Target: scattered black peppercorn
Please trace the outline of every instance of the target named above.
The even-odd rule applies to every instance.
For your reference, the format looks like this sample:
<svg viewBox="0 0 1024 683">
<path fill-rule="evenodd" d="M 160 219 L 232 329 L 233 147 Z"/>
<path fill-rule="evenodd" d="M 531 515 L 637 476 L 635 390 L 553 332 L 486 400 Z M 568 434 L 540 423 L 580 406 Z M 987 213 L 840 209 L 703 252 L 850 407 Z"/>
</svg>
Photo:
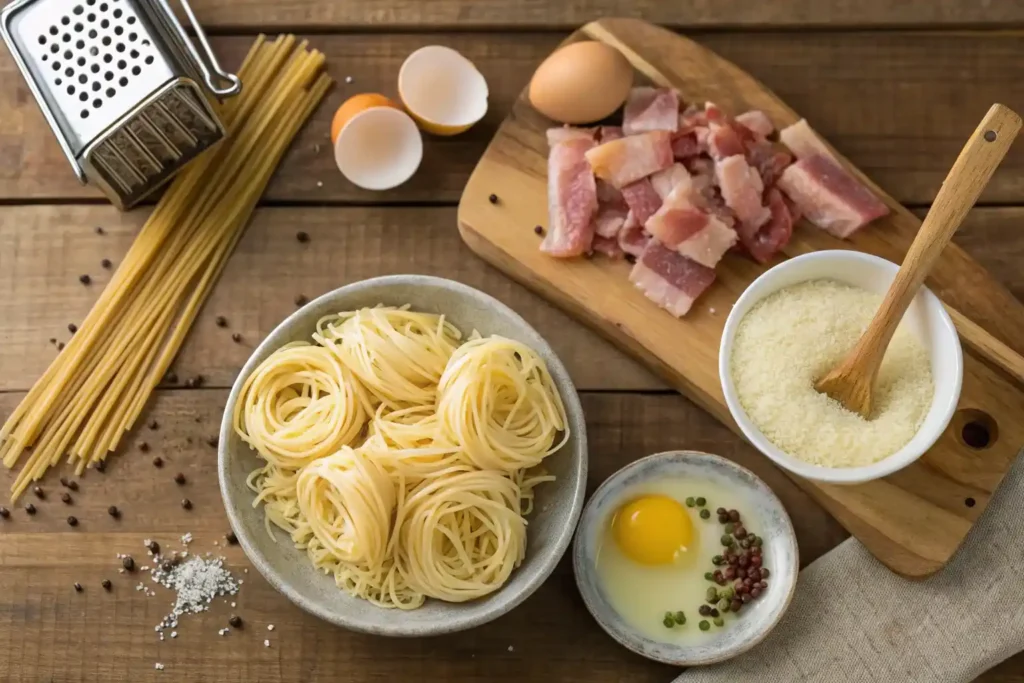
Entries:
<svg viewBox="0 0 1024 683">
<path fill-rule="evenodd" d="M 60 351 L 61 351 L 65 348 L 65 344 L 62 342 L 58 342 L 57 346 L 57 350 Z"/>
<path fill-rule="evenodd" d="M 135 567 L 135 562 L 131 556 L 125 556 L 122 560 L 122 564 L 125 570 L 130 571 L 128 572 L 134 571 Z"/>
<path fill-rule="evenodd" d="M 194 388 L 197 386 L 194 378 L 188 378 L 185 383 L 186 388 Z"/>
<path fill-rule="evenodd" d="M 308 233 L 302 231 L 296 232 L 296 238 L 298 242 L 303 243 L 308 243 L 310 239 Z"/>
<path fill-rule="evenodd" d="M 155 419 L 154 419 L 150 421 L 148 425 L 151 430 L 156 430 L 159 428 L 159 424 L 157 420 Z"/>
<path fill-rule="evenodd" d="M 61 494 L 61 498 L 62 502 L 69 505 L 72 503 L 72 499 L 69 493 L 65 492 Z"/>
<path fill-rule="evenodd" d="M 165 382 L 169 384 L 177 384 L 178 378 L 175 372 L 169 371 L 165 377 Z"/>
<path fill-rule="evenodd" d="M 104 230 L 101 226 L 97 226 L 95 229 L 96 234 L 100 234 L 100 235 L 104 234 Z"/>
<path fill-rule="evenodd" d="M 204 383 L 205 379 L 202 374 L 197 374 L 193 379 L 195 387 L 201 387 Z"/>
<path fill-rule="evenodd" d="M 542 226 L 538 225 L 534 227 L 534 230 L 535 234 L 539 235 L 543 235 L 544 234 L 544 230 Z"/>
<path fill-rule="evenodd" d="M 222 328 L 227 327 L 228 323 L 227 319 L 223 316 L 216 316 L 215 322 L 217 326 Z"/>
<path fill-rule="evenodd" d="M 301 294 L 296 296 L 294 301 L 296 306 L 303 306 L 308 302 L 308 298 Z"/>
<path fill-rule="evenodd" d="M 198 424 L 199 422 L 200 424 L 202 420 L 201 416 L 196 415 L 194 419 L 194 422 Z"/>
<path fill-rule="evenodd" d="M 67 487 L 68 487 L 69 481 L 67 478 L 62 476 L 61 478 L 60 476 L 59 482 L 62 486 Z"/>
<path fill-rule="evenodd" d="M 91 284 L 91 277 L 87 274 L 83 274 L 79 276 L 79 280 L 83 285 L 87 285 Z"/>
<path fill-rule="evenodd" d="M 112 505 L 108 507 L 108 514 L 112 517 L 117 519 L 120 515 L 120 511 L 116 506 Z"/>
<path fill-rule="evenodd" d="M 186 498 L 181 500 L 181 504 L 182 508 L 186 510 L 191 510 L 192 508 L 192 504 L 190 500 Z"/>
<path fill-rule="evenodd" d="M 139 447 L 140 451 L 144 452 L 148 452 L 149 450 L 149 445 L 147 442 L 143 441 L 139 443 Z"/>
<path fill-rule="evenodd" d="M 206 439 L 207 445 L 213 448 L 217 448 L 218 444 L 218 439 L 215 435 Z"/>
<path fill-rule="evenodd" d="M 108 591 L 110 591 L 112 587 L 112 582 L 108 579 L 104 579 L 101 584 L 104 589 Z"/>
<path fill-rule="evenodd" d="M 76 517 L 74 516 L 69 516 L 68 515 L 67 520 L 68 525 L 72 527 L 76 527 L 78 525 L 78 521 Z"/>
<path fill-rule="evenodd" d="M 75 583 L 74 584 L 74 590 L 77 592 L 82 592 L 83 588 L 81 584 L 77 582 Z"/>
<path fill-rule="evenodd" d="M 174 480 L 178 485 L 184 485 L 186 482 L 186 476 L 180 472 L 175 475 Z"/>
<path fill-rule="evenodd" d="M 112 263 L 109 259 L 105 258 L 101 260 L 101 266 L 105 269 L 109 269 L 112 267 Z"/>
<path fill-rule="evenodd" d="M 161 569 L 165 572 L 170 572 L 173 566 L 171 562 L 169 561 L 164 561 L 161 565 Z"/>
<path fill-rule="evenodd" d="M 242 339 L 242 337 L 240 333 L 236 332 L 231 335 L 232 341 L 236 343 L 240 343 Z"/>
<path fill-rule="evenodd" d="M 50 338 L 49 341 L 52 345 L 55 345 L 57 343 L 57 339 L 55 338 Z"/>
<path fill-rule="evenodd" d="M 45 499 L 45 491 L 38 485 L 33 487 L 33 492 L 36 497 L 40 499 Z"/>
<path fill-rule="evenodd" d="M 78 485 L 76 481 L 74 480 L 69 480 L 67 484 L 67 488 L 68 488 L 72 491 L 77 491 L 78 489 Z"/>
<path fill-rule="evenodd" d="M 71 334 L 74 334 L 78 329 L 77 325 L 73 323 L 69 323 L 68 325 L 68 329 Z"/>
<path fill-rule="evenodd" d="M 151 553 L 155 555 L 159 553 L 160 549 L 159 544 L 155 541 L 151 540 L 146 546 Z"/>
<path fill-rule="evenodd" d="M 242 624 L 242 619 L 236 615 L 232 615 L 229 619 L 229 624 L 234 628 L 240 628 Z"/>
<path fill-rule="evenodd" d="M 4 518 L 5 519 L 9 518 L 10 514 L 9 510 L 5 507 L 0 506 L 0 518 Z"/>
<path fill-rule="evenodd" d="M 233 531 L 230 531 L 225 537 L 228 544 L 233 545 L 237 545 L 238 541 L 237 537 Z"/>
<path fill-rule="evenodd" d="M 152 462 L 155 467 L 160 468 L 163 466 L 163 461 L 161 457 L 159 456 L 155 456 Z"/>
<path fill-rule="evenodd" d="M 493 194 L 489 195 L 488 200 L 491 204 L 497 204 L 499 200 L 498 196 L 496 194 Z"/>
<path fill-rule="evenodd" d="M 105 472 L 106 466 L 106 460 L 99 460 L 95 466 L 95 470 L 100 473 Z"/>
<path fill-rule="evenodd" d="M 30 503 L 25 506 L 25 510 L 27 514 L 32 515 L 36 514 L 36 509 L 34 505 Z"/>
</svg>

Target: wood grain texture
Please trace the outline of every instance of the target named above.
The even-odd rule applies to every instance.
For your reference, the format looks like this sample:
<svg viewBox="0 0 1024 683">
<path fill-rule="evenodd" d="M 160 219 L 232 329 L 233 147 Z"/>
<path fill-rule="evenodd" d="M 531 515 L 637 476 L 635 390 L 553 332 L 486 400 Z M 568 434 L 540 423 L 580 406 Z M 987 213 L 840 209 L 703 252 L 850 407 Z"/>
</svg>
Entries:
<svg viewBox="0 0 1024 683">
<path fill-rule="evenodd" d="M 217 429 L 227 390 L 160 391 L 145 418 L 158 420 L 158 429 L 140 428 L 102 474 L 91 471 L 84 477 L 70 507 L 59 501 L 56 475 L 45 479 L 46 501 L 32 500 L 39 510 L 33 518 L 16 508 L 8 520 L 0 519 L 0 605 L 0 680 L 18 682 L 62 681 L 214 681 L 218 683 L 404 680 L 414 671 L 430 670 L 429 681 L 566 681 L 609 680 L 666 683 L 674 670 L 642 659 L 615 645 L 589 616 L 578 595 L 568 560 L 526 603 L 498 621 L 467 634 L 403 641 L 359 635 L 325 624 L 295 608 L 257 575 L 238 547 L 213 546 L 229 530 L 217 487 L 216 451 L 204 443 Z M 591 446 L 588 493 L 621 466 L 648 453 L 682 447 L 719 453 L 754 470 L 773 488 L 792 515 L 805 565 L 847 537 L 842 528 L 821 511 L 811 499 L 756 452 L 680 395 L 644 396 L 604 393 L 582 395 Z M 152 599 L 133 589 L 144 574 L 119 575 L 116 553 L 128 553 L 145 565 L 144 538 L 156 539 L 164 550 L 180 548 L 178 538 L 187 531 L 195 537 L 189 551 L 225 554 L 232 569 L 245 581 L 234 609 L 219 599 L 209 613 L 181 620 L 177 638 L 160 642 L 153 628 L 167 612 L 171 594 L 158 586 Z M 245 619 L 243 629 L 222 637 L 216 634 L 233 612 Z M 19 394 L 0 395 L 0 415 L 11 411 Z M 113 503 L 123 511 L 119 521 L 108 516 L 105 509 Z M 63 520 L 71 512 L 81 521 L 73 531 Z M 186 496 L 194 503 L 191 511 L 182 510 L 179 499 Z M 177 471 L 187 476 L 185 487 L 172 482 Z M 99 587 L 105 577 L 115 584 L 110 594 Z M 150 463 L 157 454 L 166 462 L 159 470 Z M 0 486 L 8 485 L 11 473 L 1 470 Z M 163 673 L 153 670 L 155 661 L 166 665 Z M 81 594 L 72 590 L 75 581 L 85 586 Z M 149 452 L 138 450 L 144 439 Z"/>
<path fill-rule="evenodd" d="M 519 312 L 551 342 L 580 389 L 661 389 L 665 386 L 650 373 L 555 308 L 475 257 L 459 239 L 454 208 L 411 209 L 333 208 L 259 209 L 172 367 L 181 381 L 201 373 L 209 386 L 229 386 L 257 343 L 296 308 L 295 299 L 299 294 L 310 299 L 348 283 L 380 275 L 403 273 L 429 274 L 450 278 L 486 291 Z M 81 322 L 113 273 L 100 265 L 107 258 L 116 266 L 148 214 L 148 208 L 123 215 L 109 206 L 34 206 L 30 207 L 0 207 L 0 291 L 6 295 L 0 298 L 0 390 L 28 389 L 43 372 L 57 351 L 48 339 L 68 340 L 68 324 Z M 309 243 L 299 243 L 295 235 L 300 229 L 309 235 Z M 93 284 L 84 287 L 77 278 L 89 273 Z M 226 329 L 215 325 L 217 315 L 229 320 Z M 241 343 L 232 342 L 232 333 L 241 334 Z"/>
<path fill-rule="evenodd" d="M 291 149 L 267 192 L 270 201 L 333 202 L 457 202 L 471 170 L 537 65 L 565 36 L 551 33 L 438 33 L 434 34 L 312 35 L 312 45 L 326 52 L 329 70 L 338 83 Z M 1024 110 L 1024 79 L 1019 78 L 1018 59 L 1024 52 L 1024 32 L 839 33 L 801 32 L 787 34 L 729 33 L 699 35 L 697 40 L 755 76 L 798 111 L 855 164 L 903 204 L 929 204 L 966 137 L 990 104 L 997 100 L 1019 111 Z M 426 137 L 423 166 L 409 184 L 385 193 L 364 192 L 346 182 L 336 170 L 327 137 L 330 119 L 341 100 L 357 92 L 377 91 L 394 96 L 398 70 L 403 59 L 416 48 L 433 42 L 453 46 L 474 61 L 490 82 L 490 111 L 484 120 L 469 132 L 453 138 Z M 97 191 L 79 185 L 6 51 L 0 52 L 0 200 L 99 198 Z M 1016 203 L 1024 199 L 1024 145 L 1015 146 L 981 198 L 983 203 Z M 252 36 L 215 37 L 213 45 L 227 66 L 238 65 Z M 777 3 L 752 3 L 752 12 Z M 322 3 L 302 3 L 312 11 Z M 563 4 L 545 3 L 553 12 Z M 684 5 L 664 3 L 679 12 Z M 425 8 L 437 3 L 413 1 Z"/>
<path fill-rule="evenodd" d="M 471 3 L 458 0 L 363 0 L 359 2 L 328 0 L 312 3 L 299 0 L 193 0 L 203 26 L 221 29 L 287 27 L 303 29 L 381 29 L 441 27 L 501 29 L 542 27 L 571 29 L 601 16 L 628 16 L 675 27 L 741 27 L 759 30 L 769 27 L 826 27 L 867 28 L 967 26 L 1007 27 L 1024 25 L 1024 4 L 1017 0 L 978 3 L 955 0 L 860 0 L 792 0 L 752 3 L 746 0 L 693 0 L 683 3 L 669 3 L 658 0 L 567 0 L 563 2 L 527 0 L 511 3 L 500 0 L 477 0 Z"/>
<path fill-rule="evenodd" d="M 722 421 L 735 428 L 723 399 L 718 373 L 718 346 L 725 317 L 735 299 L 764 268 L 742 257 L 728 254 L 718 269 L 718 281 L 680 321 L 651 304 L 628 280 L 629 264 L 602 259 L 557 260 L 540 253 L 531 225 L 546 224 L 546 145 L 544 131 L 550 124 L 523 100 L 519 99 L 468 183 L 459 211 L 459 228 L 471 248 L 492 263 L 566 309 L 639 358 Z M 952 427 L 923 458 L 897 475 L 881 481 L 845 487 L 800 482 L 883 562 L 902 575 L 920 577 L 936 572 L 953 554 L 1024 442 L 1024 427 L 1016 416 L 1024 412 L 1024 393 L 967 353 L 960 409 L 978 409 L 996 418 L 1001 436 L 981 456 L 967 447 Z M 619 48 L 643 75 L 656 84 L 676 86 L 685 101 L 713 101 L 732 113 L 761 108 L 780 127 L 796 121 L 798 116 L 756 80 L 708 50 L 653 25 L 634 20 L 602 20 L 588 25 L 568 40 L 597 39 Z M 1018 351 L 1024 344 L 1024 307 L 960 250 L 950 245 L 928 283 L 937 294 Z M 811 226 L 799 225 L 785 252 L 787 256 L 827 248 L 856 248 L 899 262 L 919 226 L 917 219 L 893 199 L 881 195 L 893 212 L 844 243 Z M 922 517 L 935 523 L 942 533 L 921 535 Z M 502 202 L 492 205 L 485 197 L 497 187 L 502 189 Z M 978 505 L 964 505 L 968 497 Z"/>
</svg>

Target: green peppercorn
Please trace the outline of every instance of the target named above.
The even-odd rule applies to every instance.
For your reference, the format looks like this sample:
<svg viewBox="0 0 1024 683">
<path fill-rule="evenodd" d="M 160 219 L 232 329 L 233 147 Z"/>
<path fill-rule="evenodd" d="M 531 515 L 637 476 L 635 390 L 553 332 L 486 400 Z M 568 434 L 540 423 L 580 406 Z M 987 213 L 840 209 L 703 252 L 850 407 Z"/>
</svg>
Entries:
<svg viewBox="0 0 1024 683">
<path fill-rule="evenodd" d="M 717 604 L 717 609 L 721 612 L 728 612 L 731 600 L 722 597 Z"/>
<path fill-rule="evenodd" d="M 756 547 L 761 547 L 763 544 L 763 539 L 759 536 L 755 536 L 754 540 L 752 541 L 752 545 Z"/>
<path fill-rule="evenodd" d="M 725 533 L 728 534 L 732 534 L 734 530 L 735 526 L 733 523 L 730 522 L 725 524 L 724 529 Z"/>
<path fill-rule="evenodd" d="M 724 620 L 723 618 L 719 616 L 714 618 L 713 621 L 715 625 L 715 626 L 720 627 L 724 626 Z"/>
<path fill-rule="evenodd" d="M 703 508 L 707 503 L 706 498 L 702 497 L 697 497 L 695 502 L 698 507 L 702 507 Z"/>
<path fill-rule="evenodd" d="M 701 620 L 698 625 L 700 630 L 703 631 L 707 631 L 710 629 L 710 625 L 708 621 L 706 620 Z"/>
<path fill-rule="evenodd" d="M 720 596 L 729 600 L 732 600 L 735 596 L 735 590 L 733 585 L 728 585 L 719 592 Z"/>
<path fill-rule="evenodd" d="M 714 576 L 712 572 L 705 572 L 704 576 L 705 580 L 712 581 L 714 580 Z"/>
<path fill-rule="evenodd" d="M 728 547 L 732 545 L 733 541 L 732 537 L 728 534 L 722 534 L 720 541 L 723 546 Z"/>
<path fill-rule="evenodd" d="M 717 589 L 714 587 L 708 587 L 706 593 L 706 602 L 710 604 L 714 604 L 718 602 L 719 598 Z"/>
<path fill-rule="evenodd" d="M 706 509 L 702 509 L 699 514 L 701 518 L 705 520 L 709 519 L 711 515 L 710 511 Z"/>
<path fill-rule="evenodd" d="M 663 623 L 666 628 L 672 628 L 675 624 L 674 620 L 670 613 L 666 613 L 666 615 L 663 620 Z"/>
<path fill-rule="evenodd" d="M 724 562 L 725 561 L 722 555 L 715 555 L 712 559 L 712 561 L 713 565 L 717 566 L 721 566 Z"/>
<path fill-rule="evenodd" d="M 695 506 L 695 499 L 692 497 L 688 497 L 685 499 L 685 503 L 687 507 L 692 508 Z"/>
<path fill-rule="evenodd" d="M 686 619 L 685 615 L 683 611 L 677 611 L 674 615 L 674 620 L 677 625 L 683 625 L 686 623 Z"/>
</svg>

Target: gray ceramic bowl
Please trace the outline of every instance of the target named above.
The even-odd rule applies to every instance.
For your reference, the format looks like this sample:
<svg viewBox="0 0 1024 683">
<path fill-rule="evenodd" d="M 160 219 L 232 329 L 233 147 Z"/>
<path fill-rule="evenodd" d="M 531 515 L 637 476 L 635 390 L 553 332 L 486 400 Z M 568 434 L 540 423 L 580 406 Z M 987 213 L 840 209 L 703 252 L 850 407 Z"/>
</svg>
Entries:
<svg viewBox="0 0 1024 683">
<path fill-rule="evenodd" d="M 612 475 L 599 487 L 585 507 L 574 544 L 574 568 L 577 584 L 588 609 L 604 630 L 623 646 L 649 659 L 679 666 L 703 665 L 723 661 L 748 650 L 762 640 L 781 618 L 790 604 L 798 576 L 798 548 L 792 524 L 782 504 L 766 484 L 750 471 L 722 457 L 693 451 L 670 451 L 649 456 L 632 463 Z M 708 642 L 686 646 L 658 642 L 636 632 L 613 609 L 603 591 L 596 570 L 596 559 L 602 535 L 611 515 L 626 499 L 627 491 L 644 482 L 663 478 L 696 478 L 710 480 L 737 491 L 746 499 L 753 510 L 765 541 L 764 558 L 772 576 L 767 594 L 746 606 L 738 618 Z"/>
<path fill-rule="evenodd" d="M 218 466 L 220 486 L 228 517 L 245 553 L 269 583 L 304 610 L 331 623 L 357 631 L 390 636 L 423 636 L 459 631 L 489 622 L 523 602 L 550 574 L 567 549 L 583 506 L 587 466 L 587 442 L 582 408 L 569 375 L 548 344 L 522 318 L 494 298 L 462 284 L 439 278 L 414 275 L 399 275 L 372 279 L 348 285 L 318 298 L 289 316 L 262 342 L 240 372 L 230 394 L 221 427 Z M 529 518 L 527 556 L 502 589 L 482 599 L 456 605 L 430 600 L 422 608 L 411 611 L 387 610 L 351 597 L 335 586 L 333 577 L 315 571 L 303 552 L 296 549 L 286 535 L 275 528 L 273 539 L 265 531 L 262 508 L 253 508 L 254 493 L 246 486 L 246 476 L 263 462 L 234 432 L 230 413 L 244 381 L 259 363 L 287 342 L 309 339 L 317 320 L 326 314 L 380 304 L 391 305 L 409 304 L 416 310 L 445 314 L 464 333 L 498 334 L 526 343 L 544 358 L 565 405 L 571 436 L 564 448 L 545 461 L 545 466 L 557 479 L 537 488 L 536 509 Z"/>
</svg>

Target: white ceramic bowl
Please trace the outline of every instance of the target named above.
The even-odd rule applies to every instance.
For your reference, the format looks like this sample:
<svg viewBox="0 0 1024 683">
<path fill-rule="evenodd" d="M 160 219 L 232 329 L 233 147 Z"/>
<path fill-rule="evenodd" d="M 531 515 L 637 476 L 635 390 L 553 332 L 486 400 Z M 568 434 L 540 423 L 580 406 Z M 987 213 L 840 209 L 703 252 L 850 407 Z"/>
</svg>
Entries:
<svg viewBox="0 0 1024 683">
<path fill-rule="evenodd" d="M 830 279 L 881 294 L 886 292 L 898 269 L 898 265 L 875 256 L 849 250 L 830 250 L 806 254 L 783 262 L 761 275 L 742 294 L 728 316 L 722 337 L 719 355 L 719 373 L 727 406 L 746 438 L 763 453 L 786 470 L 805 478 L 829 483 L 854 484 L 884 477 L 913 463 L 934 444 L 947 427 L 958 403 L 962 384 L 963 366 L 962 350 L 956 329 L 940 300 L 928 288 L 922 288 L 908 309 L 904 321 L 922 342 L 930 355 L 935 391 L 930 408 L 919 430 L 905 446 L 890 456 L 868 466 L 847 468 L 832 468 L 809 464 L 786 453 L 770 442 L 749 417 L 740 402 L 730 372 L 732 348 L 739 323 L 754 304 L 780 289 L 809 280 Z"/>
</svg>

